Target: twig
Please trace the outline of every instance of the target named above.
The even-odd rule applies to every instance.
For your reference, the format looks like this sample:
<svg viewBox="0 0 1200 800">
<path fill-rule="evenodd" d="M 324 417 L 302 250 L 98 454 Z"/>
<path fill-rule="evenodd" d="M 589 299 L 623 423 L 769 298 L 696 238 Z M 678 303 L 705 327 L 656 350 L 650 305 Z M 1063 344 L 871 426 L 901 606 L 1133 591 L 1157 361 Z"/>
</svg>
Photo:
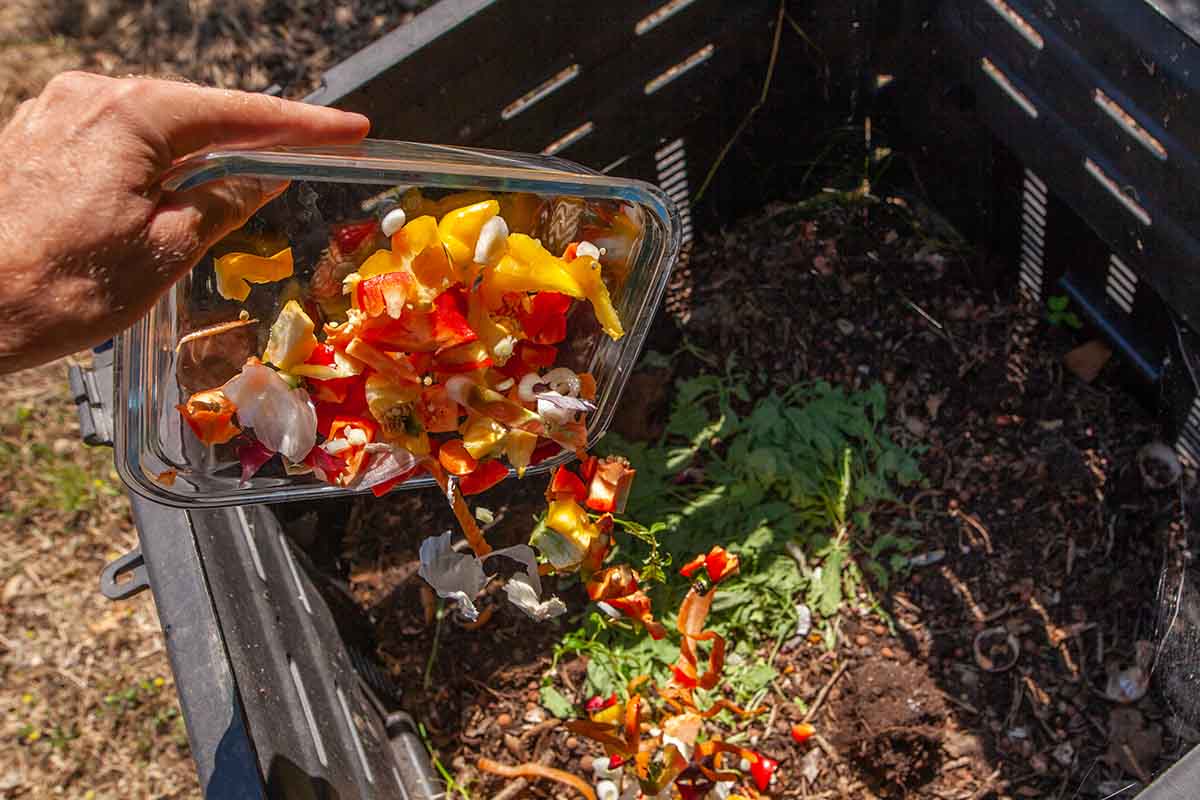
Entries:
<svg viewBox="0 0 1200 800">
<path fill-rule="evenodd" d="M 813 738 L 824 751 L 829 758 L 835 763 L 841 761 L 840 753 L 828 742 L 823 735 L 818 732 L 814 734 Z"/>
<path fill-rule="evenodd" d="M 965 710 L 974 715 L 980 715 L 979 710 L 971 704 L 954 696 L 948 692 L 939 689 L 938 692 L 945 700 Z"/>
<path fill-rule="evenodd" d="M 1135 774 L 1143 784 L 1149 784 L 1152 780 L 1139 762 L 1135 754 L 1129 744 L 1125 743 L 1121 745 L 1121 750 L 1128 760 L 1132 769 Z"/>
<path fill-rule="evenodd" d="M 814 718 L 832 687 L 847 669 L 847 663 L 843 661 L 831 677 L 821 689 L 813 703 L 802 719 L 802 723 L 809 723 Z"/>
<path fill-rule="evenodd" d="M 758 100 L 751 108 L 722 148 L 713 164 L 708 171 L 700 187 L 692 201 L 693 206 L 699 202 L 733 145 L 743 132 L 759 109 L 765 104 L 772 81 L 777 61 L 781 37 L 786 0 L 780 0 L 769 61 L 762 89 Z"/>
</svg>

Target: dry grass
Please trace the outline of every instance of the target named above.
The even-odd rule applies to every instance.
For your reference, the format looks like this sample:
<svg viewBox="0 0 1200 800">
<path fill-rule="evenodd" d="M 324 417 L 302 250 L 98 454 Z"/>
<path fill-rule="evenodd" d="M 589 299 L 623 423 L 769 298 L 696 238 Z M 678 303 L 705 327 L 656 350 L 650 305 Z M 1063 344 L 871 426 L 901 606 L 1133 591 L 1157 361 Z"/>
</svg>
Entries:
<svg viewBox="0 0 1200 800">
<path fill-rule="evenodd" d="M 75 409 L 68 396 L 65 364 L 61 363 L 0 378 L 0 646 L 0 705 L 5 711 L 0 732 L 0 797 L 66 796 L 84 798 L 191 797 L 198 791 L 154 605 L 148 594 L 114 604 L 98 593 L 97 574 L 107 561 L 136 544 L 136 535 L 109 449 L 88 449 L 79 439 Z"/>
<path fill-rule="evenodd" d="M 302 96 L 317 86 L 324 71 L 411 17 L 409 9 L 427 5 L 427 0 L 342 0 L 336 3 L 319 0 L 101 0 L 5 0 L 0 5 L 0 121 L 8 117 L 19 102 L 36 94 L 49 78 L 62 70 L 79 68 L 112 75 L 137 74 L 180 77 L 215 86 L 260 91 L 278 83 L 290 97 Z"/>
</svg>

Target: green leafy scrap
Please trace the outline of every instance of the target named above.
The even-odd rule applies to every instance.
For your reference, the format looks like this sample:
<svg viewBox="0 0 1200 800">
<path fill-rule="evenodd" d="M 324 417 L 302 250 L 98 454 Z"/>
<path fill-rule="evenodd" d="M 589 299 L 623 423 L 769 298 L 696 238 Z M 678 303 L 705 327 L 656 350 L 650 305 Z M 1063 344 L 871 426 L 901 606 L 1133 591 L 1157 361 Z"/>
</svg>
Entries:
<svg viewBox="0 0 1200 800">
<path fill-rule="evenodd" d="M 917 545 L 905 530 L 872 531 L 871 511 L 882 502 L 896 499 L 896 487 L 911 486 L 922 480 L 915 453 L 900 446 L 885 432 L 886 396 L 881 384 L 853 393 L 820 381 L 751 402 L 744 385 L 734 377 L 706 374 L 679 383 L 664 436 L 657 443 L 628 443 L 611 434 L 601 442 L 601 454 L 618 453 L 628 458 L 639 472 L 627 504 L 627 520 L 618 526 L 618 541 L 627 559 L 640 564 L 655 611 L 671 634 L 657 643 L 627 622 L 593 613 L 561 642 L 557 654 L 577 653 L 589 655 L 588 690 L 597 694 L 623 691 L 627 681 L 644 673 L 663 680 L 678 651 L 673 616 L 690 584 L 670 567 L 720 544 L 741 558 L 741 573 L 723 585 L 714 602 L 709 624 L 728 641 L 728 675 L 739 701 L 746 702 L 774 679 L 774 668 L 762 655 L 766 643 L 780 644 L 796 631 L 797 602 L 805 602 L 821 622 L 833 619 L 844 602 L 866 589 L 864 570 L 882 587 L 906 564 L 903 556 Z M 834 641 L 826 624 L 826 641 Z"/>
</svg>

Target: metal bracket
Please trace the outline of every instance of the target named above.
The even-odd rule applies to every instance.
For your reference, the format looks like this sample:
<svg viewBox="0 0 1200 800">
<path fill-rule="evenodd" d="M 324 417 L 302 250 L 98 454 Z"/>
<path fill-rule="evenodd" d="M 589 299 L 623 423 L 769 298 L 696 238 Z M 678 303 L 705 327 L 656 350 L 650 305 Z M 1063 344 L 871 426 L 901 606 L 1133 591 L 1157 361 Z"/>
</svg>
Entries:
<svg viewBox="0 0 1200 800">
<path fill-rule="evenodd" d="M 73 363 L 68 370 L 68 376 L 70 391 L 78 412 L 81 438 L 90 446 L 111 446 L 113 442 L 112 400 L 113 390 L 113 348 L 109 346 L 94 350 L 93 365 L 87 369 Z"/>
<path fill-rule="evenodd" d="M 100 589 L 103 595 L 113 601 L 125 600 L 143 591 L 150 586 L 141 549 L 138 547 L 110 562 L 103 569 L 100 576 Z M 121 579 L 128 574 L 128 579 Z"/>
</svg>

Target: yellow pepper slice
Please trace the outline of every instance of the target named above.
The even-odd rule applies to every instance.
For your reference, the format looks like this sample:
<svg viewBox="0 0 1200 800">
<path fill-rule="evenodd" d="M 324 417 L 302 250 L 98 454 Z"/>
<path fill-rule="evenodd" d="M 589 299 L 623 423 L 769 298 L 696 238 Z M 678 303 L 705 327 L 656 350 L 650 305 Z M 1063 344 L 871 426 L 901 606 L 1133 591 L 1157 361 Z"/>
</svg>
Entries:
<svg viewBox="0 0 1200 800">
<path fill-rule="evenodd" d="M 507 431 L 503 426 L 488 417 L 479 414 L 471 413 L 462 430 L 464 447 L 471 456 L 476 459 L 481 459 L 493 453 L 504 441 Z"/>
<path fill-rule="evenodd" d="M 245 301 L 250 293 L 250 283 L 264 283 L 276 281 L 289 277 L 295 272 L 292 251 L 289 247 L 269 257 L 264 257 L 250 253 L 238 252 L 223 255 L 214 261 L 218 293 L 226 299 Z"/>
<path fill-rule="evenodd" d="M 531 541 L 557 570 L 571 570 L 577 568 L 592 543 L 600 534 L 598 527 L 590 520 L 587 512 L 572 498 L 550 502 L 545 522 L 546 527 L 540 530 Z"/>
<path fill-rule="evenodd" d="M 624 335 L 623 328 L 603 280 L 600 263 L 590 256 L 578 256 L 570 261 L 555 257 L 536 240 L 524 234 L 511 234 L 508 238 L 508 252 L 496 267 L 484 272 L 482 290 L 485 301 L 491 309 L 498 306 L 505 292 L 555 291 L 589 301 L 601 327 L 610 338 L 617 339 Z"/>
<path fill-rule="evenodd" d="M 473 262 L 476 244 L 484 224 L 499 214 L 500 206 L 496 200 L 488 200 L 451 211 L 442 218 L 438 226 L 439 237 L 448 250 L 456 268 L 460 271 L 460 277 L 465 277 L 466 271 Z"/>
<path fill-rule="evenodd" d="M 314 334 L 314 323 L 296 300 L 290 300 L 283 308 L 270 329 L 268 342 L 262 361 L 273 364 L 281 370 L 288 370 L 306 360 L 311 355 L 317 344 Z"/>
</svg>

